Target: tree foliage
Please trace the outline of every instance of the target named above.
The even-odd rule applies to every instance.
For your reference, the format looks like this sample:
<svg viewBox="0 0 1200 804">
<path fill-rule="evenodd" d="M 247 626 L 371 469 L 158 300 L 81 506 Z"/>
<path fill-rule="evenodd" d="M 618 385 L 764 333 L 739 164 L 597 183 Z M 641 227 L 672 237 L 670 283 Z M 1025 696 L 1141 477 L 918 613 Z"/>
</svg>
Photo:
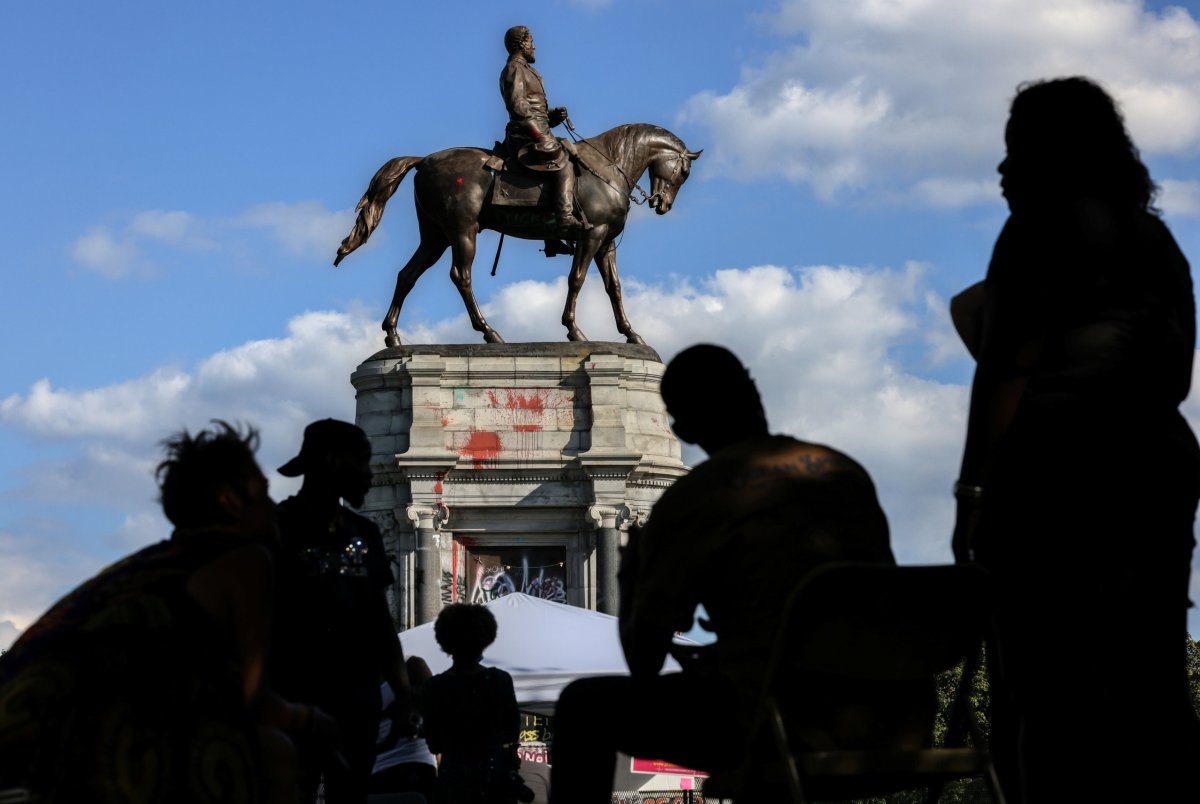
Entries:
<svg viewBox="0 0 1200 804">
<path fill-rule="evenodd" d="M 1200 717 L 1200 639 L 1193 639 L 1189 633 L 1187 641 L 1187 675 L 1192 703 Z"/>
</svg>

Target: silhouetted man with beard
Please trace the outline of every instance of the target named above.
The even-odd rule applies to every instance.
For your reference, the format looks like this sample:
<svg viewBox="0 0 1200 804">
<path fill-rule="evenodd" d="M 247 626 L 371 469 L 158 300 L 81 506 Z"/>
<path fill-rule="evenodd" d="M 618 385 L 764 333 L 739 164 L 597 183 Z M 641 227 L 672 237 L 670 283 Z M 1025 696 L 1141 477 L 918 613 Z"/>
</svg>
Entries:
<svg viewBox="0 0 1200 804">
<path fill-rule="evenodd" d="M 381 706 L 380 683 L 387 680 L 399 698 L 393 713 L 397 733 L 410 731 L 409 718 L 411 699 L 402 651 L 386 604 L 385 589 L 394 582 L 379 530 L 373 523 L 340 503 L 360 507 L 371 484 L 370 443 L 360 427 L 328 418 L 307 426 L 300 454 L 278 469 L 285 476 L 305 476 L 300 491 L 278 505 L 282 546 L 278 560 L 279 586 L 277 625 L 273 666 L 278 688 L 301 693 L 332 714 L 339 724 L 343 761 L 318 745 L 298 741 L 305 801 L 313 802 L 322 773 L 325 779 L 325 799 L 328 804 L 365 803 L 373 763 Z"/>
</svg>

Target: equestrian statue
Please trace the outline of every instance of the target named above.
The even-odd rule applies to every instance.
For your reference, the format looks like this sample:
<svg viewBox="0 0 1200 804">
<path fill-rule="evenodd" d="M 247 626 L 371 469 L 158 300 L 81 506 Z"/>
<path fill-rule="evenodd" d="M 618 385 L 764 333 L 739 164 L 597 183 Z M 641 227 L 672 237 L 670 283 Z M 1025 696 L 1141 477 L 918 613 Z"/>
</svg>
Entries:
<svg viewBox="0 0 1200 804">
<path fill-rule="evenodd" d="M 506 32 L 505 45 L 510 55 L 500 78 L 500 88 L 509 116 L 505 141 L 491 148 L 451 148 L 422 157 L 404 156 L 387 161 L 376 173 L 357 207 L 357 221 L 338 249 L 334 266 L 365 242 L 379 224 L 385 206 L 405 176 L 413 169 L 420 244 L 398 275 L 392 303 L 382 323 L 386 346 L 400 346 L 397 324 L 403 302 L 421 275 L 451 249 L 451 278 L 463 299 L 473 327 L 491 344 L 504 340 L 486 321 L 473 294 L 471 274 L 479 229 L 490 229 L 513 237 L 545 241 L 545 256 L 571 254 L 572 264 L 562 321 L 570 341 L 588 340 L 575 321 L 575 306 L 590 262 L 595 261 L 610 299 L 618 330 L 629 343 L 644 343 L 625 316 L 616 263 L 616 242 L 624 229 L 631 202 L 648 203 L 659 215 L 668 212 L 701 151 L 691 152 L 677 136 L 659 126 L 625 123 L 595 137 L 577 140 L 555 138 L 550 129 L 565 122 L 569 133 L 574 131 L 565 107 L 549 107 L 541 75 L 532 67 L 536 50 L 529 29 L 519 25 Z M 636 182 L 648 170 L 652 179 L 649 196 Z"/>
</svg>

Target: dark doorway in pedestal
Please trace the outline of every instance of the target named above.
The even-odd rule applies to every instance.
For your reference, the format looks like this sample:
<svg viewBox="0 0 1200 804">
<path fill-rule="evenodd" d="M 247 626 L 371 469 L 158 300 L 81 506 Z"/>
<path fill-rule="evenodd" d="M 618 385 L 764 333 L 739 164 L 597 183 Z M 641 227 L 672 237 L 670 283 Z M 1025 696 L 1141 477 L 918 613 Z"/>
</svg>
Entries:
<svg viewBox="0 0 1200 804">
<path fill-rule="evenodd" d="M 467 590 L 467 600 L 472 603 L 482 604 L 515 592 L 559 603 L 567 603 L 566 570 L 565 566 L 566 552 L 565 547 L 537 547 L 476 544 L 467 550 L 466 555 L 464 579 Z"/>
</svg>

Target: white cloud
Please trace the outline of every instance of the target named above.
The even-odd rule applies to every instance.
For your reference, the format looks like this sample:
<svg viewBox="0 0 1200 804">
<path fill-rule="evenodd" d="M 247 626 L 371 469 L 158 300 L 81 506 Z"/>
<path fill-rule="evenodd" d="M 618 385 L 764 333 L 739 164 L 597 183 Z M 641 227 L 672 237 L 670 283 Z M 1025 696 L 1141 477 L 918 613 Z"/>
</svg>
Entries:
<svg viewBox="0 0 1200 804">
<path fill-rule="evenodd" d="M 1200 217 L 1200 181 L 1185 181 L 1167 180 L 1160 182 L 1160 194 L 1157 200 L 1157 205 L 1168 215 L 1195 217 Z"/>
<path fill-rule="evenodd" d="M 925 346 L 925 360 L 928 367 L 940 367 L 952 361 L 966 358 L 968 353 L 952 323 L 949 313 L 949 301 L 934 291 L 928 289 L 925 293 L 925 306 L 927 313 L 921 336 Z"/>
<path fill-rule="evenodd" d="M 304 202 L 292 203 L 274 202 L 258 205 L 246 210 L 237 217 L 236 223 L 241 226 L 266 229 L 290 254 L 297 256 L 315 256 L 331 260 L 341 241 L 349 232 L 354 220 L 354 214 L 351 210 L 331 211 L 316 202 Z"/>
<path fill-rule="evenodd" d="M 692 97 L 683 116 L 713 130 L 712 169 L 753 179 L 779 175 L 810 186 L 825 199 L 865 190 L 933 206 L 957 206 L 991 199 L 998 202 L 993 170 L 1003 151 L 1002 135 L 1007 106 L 1020 81 L 1074 74 L 1089 75 L 1107 87 L 1122 105 L 1134 138 L 1145 153 L 1187 153 L 1200 146 L 1200 25 L 1181 7 L 1155 13 L 1138 0 L 905 0 L 884 3 L 873 0 L 787 0 L 762 22 L 777 33 L 800 41 L 745 69 L 738 84 L 724 93 L 708 91 Z"/>
<path fill-rule="evenodd" d="M 148 210 L 135 214 L 128 227 L 130 234 L 140 238 L 156 240 L 182 248 L 195 249 L 211 249 L 217 245 L 204 233 L 205 223 L 190 213 L 183 211 Z"/>
<path fill-rule="evenodd" d="M 151 508 L 126 515 L 111 542 L 121 550 L 132 551 L 168 537 L 170 532 L 170 523 L 164 518 L 157 504 Z M 143 476 L 143 488 L 145 484 Z"/>
<path fill-rule="evenodd" d="M 997 198 L 998 179 L 960 179 L 945 177 L 935 177 L 916 181 L 912 187 L 912 197 L 928 206 L 938 208 L 955 208 L 975 204 L 992 202 Z"/>
<path fill-rule="evenodd" d="M 352 419 L 354 411 L 349 376 L 357 362 L 382 347 L 382 337 L 375 322 L 343 313 L 315 312 L 302 314 L 290 321 L 288 337 L 250 342 L 212 355 L 190 371 L 170 366 L 140 378 L 95 389 L 76 390 L 55 388 L 49 379 L 37 380 L 26 394 L 13 394 L 0 403 L 0 422 L 41 438 L 101 443 L 140 452 L 182 427 L 199 428 L 215 417 L 261 426 L 265 440 L 279 456 L 290 448 L 310 416 L 331 415 Z M 88 464 L 103 465 L 106 452 L 82 457 Z"/>
<path fill-rule="evenodd" d="M 152 476 L 156 461 L 153 455 L 153 445 L 176 427 L 162 430 L 152 438 L 130 444 L 120 443 L 119 437 L 97 431 L 79 433 L 84 440 L 67 456 L 42 464 L 26 467 L 21 474 L 24 484 L 19 494 L 24 502 L 38 501 L 55 504 L 61 501 L 65 490 L 70 490 L 72 504 L 108 506 L 117 500 L 128 506 L 142 507 L 154 501 L 154 488 L 146 482 Z"/>
<path fill-rule="evenodd" d="M 293 203 L 273 202 L 253 206 L 230 218 L 203 218 L 182 210 L 145 210 L 133 214 L 126 223 L 116 227 L 98 226 L 91 228 L 71 245 L 70 256 L 86 268 L 110 279 L 120 279 L 132 276 L 154 276 L 158 263 L 172 251 L 223 251 L 237 254 L 246 251 L 246 238 L 263 231 L 289 256 L 325 261 L 330 259 L 353 223 L 354 214 L 352 210 L 330 211 L 315 201 Z"/>
<path fill-rule="evenodd" d="M 64 532 L 44 528 L 34 522 L 25 536 L 0 531 L 0 649 L 4 649 L 49 606 L 80 580 L 98 571 L 105 562 L 84 554 L 74 548 Z"/>
<path fill-rule="evenodd" d="M 142 378 L 97 389 L 76 392 L 53 388 L 49 379 L 44 378 L 37 381 L 26 395 L 13 394 L 0 403 L 0 421 L 18 425 L 40 436 L 54 438 L 74 438 L 94 436 L 109 438 L 137 438 L 144 434 L 146 428 L 162 425 L 159 413 L 177 408 L 191 384 L 191 378 L 177 369 L 164 368 Z"/>
<path fill-rule="evenodd" d="M 87 269 L 110 279 L 119 279 L 134 274 L 145 274 L 148 270 L 148 265 L 133 239 L 116 235 L 107 227 L 92 227 L 71 246 L 70 252 L 72 257 Z"/>
<path fill-rule="evenodd" d="M 15 640 L 23 629 L 11 620 L 0 620 L 0 651 L 6 650 Z"/>
</svg>

